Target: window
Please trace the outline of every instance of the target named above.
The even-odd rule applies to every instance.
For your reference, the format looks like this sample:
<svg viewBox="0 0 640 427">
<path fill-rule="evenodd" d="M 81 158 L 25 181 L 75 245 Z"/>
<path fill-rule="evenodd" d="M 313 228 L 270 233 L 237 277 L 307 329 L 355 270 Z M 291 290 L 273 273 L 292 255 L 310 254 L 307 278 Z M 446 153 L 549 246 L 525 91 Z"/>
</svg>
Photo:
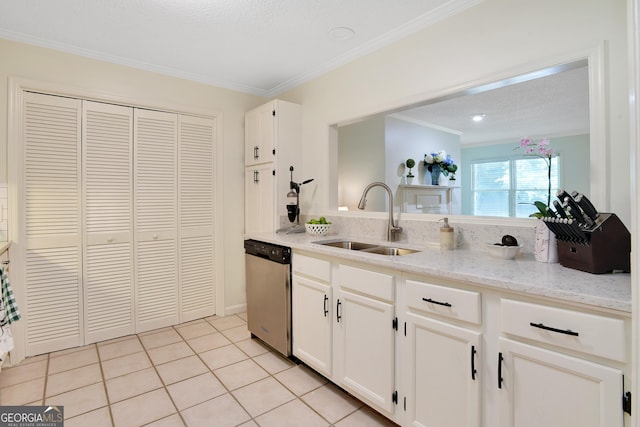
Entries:
<svg viewBox="0 0 640 427">
<path fill-rule="evenodd" d="M 548 179 L 548 168 L 545 159 L 537 157 L 525 157 L 521 158 L 473 162 L 472 167 L 472 199 L 473 207 L 472 211 L 474 215 L 513 217 L 527 217 L 538 210 L 532 204 L 536 201 L 547 203 Z M 551 185 L 552 199 L 559 185 L 559 171 L 560 155 L 552 158 L 551 179 Z"/>
</svg>

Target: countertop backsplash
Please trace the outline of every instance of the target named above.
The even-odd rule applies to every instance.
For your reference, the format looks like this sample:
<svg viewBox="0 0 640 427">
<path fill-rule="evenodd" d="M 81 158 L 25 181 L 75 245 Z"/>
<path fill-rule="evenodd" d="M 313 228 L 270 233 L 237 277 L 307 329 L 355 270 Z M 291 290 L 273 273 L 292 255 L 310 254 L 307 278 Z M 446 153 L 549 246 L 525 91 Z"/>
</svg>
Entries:
<svg viewBox="0 0 640 427">
<path fill-rule="evenodd" d="M 523 247 L 521 253 L 533 253 L 534 241 L 534 227 L 478 224 L 458 223 L 450 218 L 449 223 L 454 228 L 456 249 L 464 249 L 484 251 L 486 243 L 496 243 L 501 241 L 502 236 L 508 234 L 514 236 Z M 388 218 L 370 218 L 326 215 L 327 219 L 334 224 L 329 234 L 356 237 L 363 239 L 386 240 Z M 439 246 L 439 229 L 442 225 L 442 221 L 432 221 L 401 219 L 396 223 L 404 229 L 396 241 L 416 245 Z M 280 221 L 281 227 L 285 227 L 291 224 L 286 216 L 281 216 Z M 303 224 L 310 218 L 315 218 L 319 216 L 307 215 L 301 215 L 299 223 Z"/>
</svg>

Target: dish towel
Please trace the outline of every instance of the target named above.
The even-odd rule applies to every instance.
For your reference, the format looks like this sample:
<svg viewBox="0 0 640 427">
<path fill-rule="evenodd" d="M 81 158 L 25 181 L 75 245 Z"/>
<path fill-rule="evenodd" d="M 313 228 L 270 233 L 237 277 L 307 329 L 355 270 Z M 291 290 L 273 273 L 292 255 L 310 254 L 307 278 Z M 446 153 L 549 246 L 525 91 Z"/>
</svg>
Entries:
<svg viewBox="0 0 640 427">
<path fill-rule="evenodd" d="M 0 327 L 7 326 L 21 318 L 19 310 L 6 272 L 4 268 L 0 267 L 0 277 L 1 299 L 1 303 L 3 311 L 0 315 Z"/>
</svg>

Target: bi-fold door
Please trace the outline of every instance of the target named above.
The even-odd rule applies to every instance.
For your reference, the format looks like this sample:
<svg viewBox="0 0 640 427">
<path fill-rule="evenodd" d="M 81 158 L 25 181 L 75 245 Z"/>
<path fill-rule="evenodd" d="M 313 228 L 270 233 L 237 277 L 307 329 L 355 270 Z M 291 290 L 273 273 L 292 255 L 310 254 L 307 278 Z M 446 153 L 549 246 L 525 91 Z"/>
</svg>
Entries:
<svg viewBox="0 0 640 427">
<path fill-rule="evenodd" d="M 21 185 L 19 231 L 14 248 L 23 259 L 24 273 L 18 282 L 25 285 L 26 355 L 34 355 L 170 325 L 215 313 L 214 250 L 214 186 L 215 120 L 33 93 L 25 93 L 23 110 Z"/>
</svg>

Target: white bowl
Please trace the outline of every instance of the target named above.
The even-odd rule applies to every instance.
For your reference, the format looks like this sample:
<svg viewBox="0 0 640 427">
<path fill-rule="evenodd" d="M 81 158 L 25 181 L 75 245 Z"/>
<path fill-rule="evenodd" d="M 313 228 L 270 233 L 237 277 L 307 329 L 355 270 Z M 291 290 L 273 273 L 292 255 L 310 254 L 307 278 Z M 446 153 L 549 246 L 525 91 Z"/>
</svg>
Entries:
<svg viewBox="0 0 640 427">
<path fill-rule="evenodd" d="M 327 234 L 330 229 L 332 225 L 333 224 L 311 224 L 305 223 L 305 227 L 308 234 L 319 236 L 323 236 Z"/>
<path fill-rule="evenodd" d="M 503 246 L 490 243 L 487 243 L 487 250 L 491 256 L 496 258 L 503 259 L 512 259 L 516 258 L 520 251 L 523 246 L 522 245 L 514 246 Z"/>
</svg>

